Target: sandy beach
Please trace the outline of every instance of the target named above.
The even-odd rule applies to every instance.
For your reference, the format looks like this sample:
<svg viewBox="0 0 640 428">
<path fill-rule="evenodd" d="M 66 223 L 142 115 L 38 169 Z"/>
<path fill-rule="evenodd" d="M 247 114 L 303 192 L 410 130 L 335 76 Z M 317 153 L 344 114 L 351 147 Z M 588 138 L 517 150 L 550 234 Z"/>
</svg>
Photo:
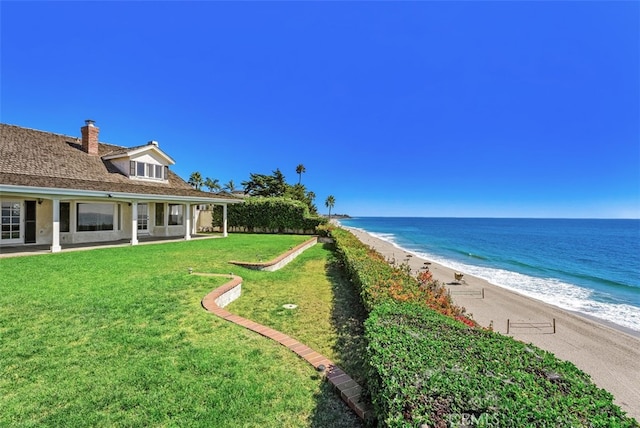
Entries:
<svg viewBox="0 0 640 428">
<path fill-rule="evenodd" d="M 635 419 L 640 421 L 640 333 L 598 321 L 580 314 L 570 312 L 492 284 L 482 279 L 465 274 L 460 282 L 454 279 L 454 270 L 405 251 L 390 243 L 357 229 L 345 227 L 365 244 L 375 249 L 388 260 L 394 260 L 398 263 L 408 262 L 415 274 L 427 266 L 435 278 L 447 286 L 455 303 L 465 308 L 475 321 L 484 326 L 492 325 L 495 331 L 535 345 L 553 353 L 559 358 L 570 361 L 582 370 L 590 375 L 595 384 L 613 394 L 615 403 Z"/>
</svg>

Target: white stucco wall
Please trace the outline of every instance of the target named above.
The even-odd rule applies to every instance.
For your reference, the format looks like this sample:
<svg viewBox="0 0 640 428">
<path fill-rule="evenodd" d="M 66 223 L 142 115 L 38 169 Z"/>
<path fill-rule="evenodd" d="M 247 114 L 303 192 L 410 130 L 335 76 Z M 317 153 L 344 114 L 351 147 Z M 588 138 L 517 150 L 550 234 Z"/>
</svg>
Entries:
<svg viewBox="0 0 640 428">
<path fill-rule="evenodd" d="M 52 244 L 52 200 L 43 200 L 41 205 L 36 203 L 36 244 L 44 245 L 45 244 Z"/>
</svg>

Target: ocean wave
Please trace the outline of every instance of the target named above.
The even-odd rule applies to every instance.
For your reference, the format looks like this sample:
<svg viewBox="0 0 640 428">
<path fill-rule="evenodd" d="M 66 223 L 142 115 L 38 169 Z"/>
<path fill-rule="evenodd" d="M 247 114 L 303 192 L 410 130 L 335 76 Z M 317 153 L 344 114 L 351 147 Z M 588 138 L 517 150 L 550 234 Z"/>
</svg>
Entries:
<svg viewBox="0 0 640 428">
<path fill-rule="evenodd" d="M 377 238 L 393 244 L 398 248 L 402 250 L 404 250 L 397 244 L 396 239 L 396 235 L 389 233 L 368 233 L 371 235 Z"/>
<path fill-rule="evenodd" d="M 476 266 L 458 262 L 431 254 L 415 251 L 415 255 L 431 260 L 449 268 L 469 274 L 485 280 L 493 284 L 561 308 L 567 310 L 583 313 L 640 332 L 640 308 L 629 304 L 613 302 L 603 302 L 594 299 L 595 295 L 594 291 L 552 278 L 540 278 L 502 269 Z"/>
<path fill-rule="evenodd" d="M 545 277 L 545 275 L 553 274 L 550 269 L 541 269 L 537 266 L 511 260 L 508 262 L 526 269 L 539 271 L 540 276 L 534 276 L 499 268 L 487 266 L 480 266 L 455 260 L 413 248 L 405 244 L 399 244 L 399 236 L 393 233 L 375 232 L 349 226 L 348 228 L 359 230 L 391 244 L 401 252 L 409 253 L 435 262 L 450 268 L 485 280 L 492 284 L 544 302 L 563 309 L 581 313 L 640 332 L 640 308 L 620 301 L 613 296 L 601 293 L 555 278 Z M 480 262 L 488 261 L 488 258 L 450 248 L 453 253 L 462 255 Z"/>
<path fill-rule="evenodd" d="M 397 238 L 396 234 L 389 233 L 375 232 L 371 232 L 361 228 L 350 226 L 342 226 L 346 229 L 349 230 L 349 229 L 358 231 L 369 235 L 375 238 L 382 240 L 391 244 L 395 247 L 399 249 L 399 251 L 406 252 L 411 252 L 404 248 L 399 245 L 396 240 Z"/>
</svg>

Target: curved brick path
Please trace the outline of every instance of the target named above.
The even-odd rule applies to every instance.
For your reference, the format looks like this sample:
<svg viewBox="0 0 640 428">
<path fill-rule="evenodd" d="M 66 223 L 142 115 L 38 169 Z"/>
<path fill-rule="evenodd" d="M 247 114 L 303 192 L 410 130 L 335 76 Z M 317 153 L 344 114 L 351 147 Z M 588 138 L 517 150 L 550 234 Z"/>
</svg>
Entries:
<svg viewBox="0 0 640 428">
<path fill-rule="evenodd" d="M 311 364 L 317 370 L 321 371 L 321 365 L 325 367 L 326 378 L 340 394 L 341 397 L 358 416 L 364 420 L 372 418 L 373 413 L 370 404 L 361 402 L 362 388 L 353 379 L 329 359 L 288 335 L 234 314 L 224 309 L 224 306 L 235 298 L 239 297 L 242 278 L 236 275 L 197 273 L 193 272 L 193 275 L 227 277 L 230 281 L 207 294 L 201 302 L 203 307 L 208 311 L 213 313 L 219 317 L 253 331 L 282 344 Z"/>
</svg>

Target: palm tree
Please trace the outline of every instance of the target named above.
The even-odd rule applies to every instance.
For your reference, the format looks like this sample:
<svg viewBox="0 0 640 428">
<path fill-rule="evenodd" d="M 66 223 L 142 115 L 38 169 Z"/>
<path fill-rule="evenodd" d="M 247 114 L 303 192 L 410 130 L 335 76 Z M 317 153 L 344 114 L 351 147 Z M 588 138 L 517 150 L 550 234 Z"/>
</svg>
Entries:
<svg viewBox="0 0 640 428">
<path fill-rule="evenodd" d="M 315 200 L 316 196 L 315 192 L 311 191 L 307 192 L 307 197 L 312 203 Z"/>
<path fill-rule="evenodd" d="M 200 189 L 204 183 L 201 175 L 200 172 L 196 171 L 191 174 L 188 183 L 192 186 L 197 190 L 201 190 Z"/>
<path fill-rule="evenodd" d="M 331 218 L 331 209 L 334 207 L 335 203 L 335 199 L 333 195 L 329 195 L 326 200 L 325 202 L 325 206 L 329 208 L 329 221 Z"/>
<path fill-rule="evenodd" d="M 317 208 L 314 202 L 316 195 L 313 191 L 309 191 L 306 195 L 306 201 L 305 201 L 309 207 L 310 213 L 311 215 L 316 216 L 318 215 Z"/>
<path fill-rule="evenodd" d="M 223 185 L 223 190 L 230 192 L 228 193 L 232 193 L 236 190 L 235 183 L 232 181 L 234 180 L 228 180 L 230 181 Z"/>
<path fill-rule="evenodd" d="M 204 182 L 204 186 L 208 188 L 210 192 L 217 192 L 221 190 L 222 188 L 219 182 L 219 179 L 212 179 L 208 177 L 207 177 Z"/>
<path fill-rule="evenodd" d="M 302 174 L 306 172 L 306 169 L 304 165 L 303 164 L 299 164 L 296 168 L 296 172 L 299 176 L 299 180 L 298 184 L 302 183 L 301 182 L 301 178 Z"/>
</svg>

